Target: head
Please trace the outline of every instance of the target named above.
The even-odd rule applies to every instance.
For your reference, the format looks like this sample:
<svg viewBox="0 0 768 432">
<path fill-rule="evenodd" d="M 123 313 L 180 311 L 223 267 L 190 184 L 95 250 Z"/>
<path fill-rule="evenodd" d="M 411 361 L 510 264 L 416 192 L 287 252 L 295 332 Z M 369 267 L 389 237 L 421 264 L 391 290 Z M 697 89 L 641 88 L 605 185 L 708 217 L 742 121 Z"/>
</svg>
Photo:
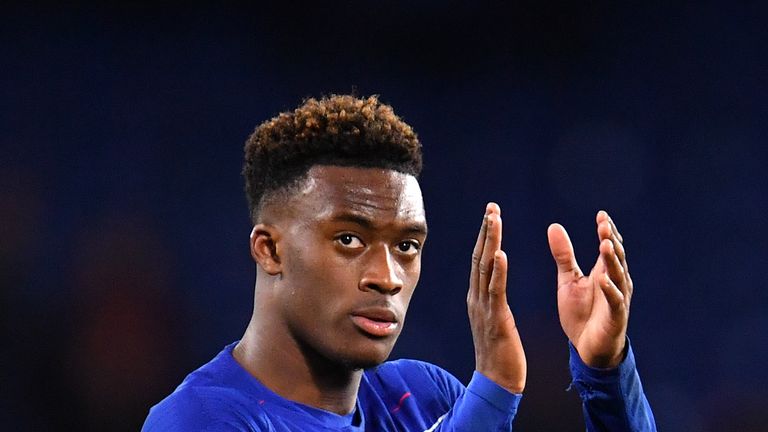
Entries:
<svg viewBox="0 0 768 432">
<path fill-rule="evenodd" d="M 251 253 L 258 266 L 256 309 L 270 319 L 279 344 L 294 344 L 305 355 L 353 368 L 371 367 L 386 359 L 403 327 L 406 311 L 420 274 L 421 249 L 426 238 L 426 223 L 422 197 L 417 178 L 421 168 L 421 147 L 413 130 L 376 98 L 360 99 L 349 96 L 333 96 L 319 100 L 310 99 L 295 111 L 282 114 L 260 125 L 246 143 L 244 175 L 254 229 L 251 236 Z"/>
</svg>

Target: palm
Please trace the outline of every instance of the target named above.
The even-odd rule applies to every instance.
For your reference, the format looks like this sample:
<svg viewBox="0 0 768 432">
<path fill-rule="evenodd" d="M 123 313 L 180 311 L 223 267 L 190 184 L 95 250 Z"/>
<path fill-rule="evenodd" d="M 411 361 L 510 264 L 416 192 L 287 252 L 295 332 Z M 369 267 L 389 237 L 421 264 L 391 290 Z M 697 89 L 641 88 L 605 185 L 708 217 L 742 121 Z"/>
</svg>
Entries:
<svg viewBox="0 0 768 432">
<path fill-rule="evenodd" d="M 558 267 L 558 308 L 561 325 L 568 338 L 588 365 L 598 367 L 612 367 L 617 365 L 623 353 L 632 288 L 620 235 L 606 213 L 601 211 L 597 217 L 600 254 L 589 275 L 584 275 L 577 264 L 571 243 L 565 230 L 562 226 L 553 223 L 548 232 L 550 246 Z"/>
<path fill-rule="evenodd" d="M 622 340 L 626 326 L 624 320 L 615 320 L 612 316 L 610 307 L 597 282 L 598 275 L 604 274 L 597 267 L 603 267 L 599 262 L 589 276 L 571 277 L 558 276 L 558 307 L 561 325 L 569 339 L 580 353 L 603 353 L 610 352 L 616 340 Z"/>
</svg>

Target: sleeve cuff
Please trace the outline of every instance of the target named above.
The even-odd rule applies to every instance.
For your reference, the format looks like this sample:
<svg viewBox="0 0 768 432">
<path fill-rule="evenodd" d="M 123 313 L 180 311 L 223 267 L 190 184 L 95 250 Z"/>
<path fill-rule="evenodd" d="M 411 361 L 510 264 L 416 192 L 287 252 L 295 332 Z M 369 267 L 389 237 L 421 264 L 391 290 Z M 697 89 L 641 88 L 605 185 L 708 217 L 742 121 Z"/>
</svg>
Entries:
<svg viewBox="0 0 768 432">
<path fill-rule="evenodd" d="M 572 385 L 577 385 L 581 393 L 582 387 L 590 388 L 611 387 L 618 385 L 624 380 L 630 377 L 635 373 L 636 367 L 634 354 L 628 337 L 626 343 L 627 348 L 625 357 L 619 365 L 615 368 L 596 368 L 588 366 L 583 362 L 574 346 L 568 341 L 570 355 L 569 364 L 572 377 Z"/>
<path fill-rule="evenodd" d="M 467 391 L 484 400 L 502 412 L 515 414 L 522 398 L 522 394 L 513 393 L 505 389 L 479 372 L 475 371 L 467 388 Z"/>
</svg>

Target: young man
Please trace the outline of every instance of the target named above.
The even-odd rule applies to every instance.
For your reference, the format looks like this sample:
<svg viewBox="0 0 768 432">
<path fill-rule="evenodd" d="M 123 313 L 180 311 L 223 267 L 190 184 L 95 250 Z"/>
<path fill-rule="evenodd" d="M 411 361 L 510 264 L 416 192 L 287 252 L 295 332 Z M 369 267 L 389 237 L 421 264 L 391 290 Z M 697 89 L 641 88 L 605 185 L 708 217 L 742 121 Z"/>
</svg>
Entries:
<svg viewBox="0 0 768 432">
<path fill-rule="evenodd" d="M 210 362 L 188 376 L 174 392 L 151 410 L 143 431 L 334 431 L 487 431 L 510 430 L 526 381 L 526 362 L 520 338 L 506 298 L 507 257 L 501 249 L 501 219 L 499 207 L 491 202 L 487 207 L 472 258 L 467 304 L 475 348 L 476 371 L 467 388 L 437 366 L 412 360 L 386 361 L 405 322 L 406 311 L 420 274 L 421 251 L 427 236 L 427 225 L 418 178 L 421 168 L 421 147 L 413 130 L 376 98 L 360 99 L 349 96 L 335 96 L 318 100 L 310 99 L 292 113 L 283 113 L 259 126 L 246 143 L 244 173 L 253 226 L 249 245 L 257 268 L 253 316 L 241 340 L 228 346 Z M 632 290 L 620 233 L 605 211 L 597 214 L 600 256 L 589 276 L 579 270 L 569 238 L 561 225 L 553 224 L 547 233 L 558 270 L 558 305 L 561 323 L 570 341 L 573 382 L 582 397 L 588 431 L 655 431 L 652 413 L 643 393 L 625 333 Z"/>
</svg>

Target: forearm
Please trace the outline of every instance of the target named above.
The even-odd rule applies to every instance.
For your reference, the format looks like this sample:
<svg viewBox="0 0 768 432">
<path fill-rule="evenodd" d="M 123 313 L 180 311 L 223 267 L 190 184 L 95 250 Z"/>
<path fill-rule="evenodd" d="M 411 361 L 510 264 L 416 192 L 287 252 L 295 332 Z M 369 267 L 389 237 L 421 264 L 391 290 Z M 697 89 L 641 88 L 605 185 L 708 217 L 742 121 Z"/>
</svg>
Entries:
<svg viewBox="0 0 768 432">
<path fill-rule="evenodd" d="M 588 431 L 618 431 L 647 432 L 656 431 L 655 422 L 652 411 L 643 391 L 631 346 L 628 346 L 627 355 L 618 367 L 613 369 L 601 369 L 591 368 L 582 362 L 576 350 L 570 345 L 570 368 L 573 379 L 572 386 L 577 389 L 582 400 L 582 406 L 586 424 Z"/>
<path fill-rule="evenodd" d="M 451 410 L 427 431 L 512 431 L 512 424 L 522 395 L 511 393 L 476 371 L 469 385 L 464 392 L 456 401 Z"/>
</svg>

